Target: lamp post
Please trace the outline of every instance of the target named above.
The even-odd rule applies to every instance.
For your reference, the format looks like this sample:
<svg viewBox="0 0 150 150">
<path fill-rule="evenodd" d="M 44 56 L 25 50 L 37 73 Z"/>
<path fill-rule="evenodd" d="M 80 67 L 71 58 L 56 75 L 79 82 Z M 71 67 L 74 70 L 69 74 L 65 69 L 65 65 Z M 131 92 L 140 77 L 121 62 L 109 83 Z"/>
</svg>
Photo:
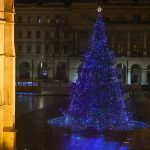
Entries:
<svg viewBox="0 0 150 150">
<path fill-rule="evenodd" d="M 60 43 L 59 34 L 59 30 L 60 20 L 57 16 L 56 21 L 56 35 L 55 48 L 53 54 L 53 81 L 55 78 L 55 56 L 57 52 L 58 54 L 60 47 Z"/>
<path fill-rule="evenodd" d="M 44 59 L 43 55 L 41 58 L 40 69 L 40 78 L 42 81 L 43 77 L 43 57 Z"/>
</svg>

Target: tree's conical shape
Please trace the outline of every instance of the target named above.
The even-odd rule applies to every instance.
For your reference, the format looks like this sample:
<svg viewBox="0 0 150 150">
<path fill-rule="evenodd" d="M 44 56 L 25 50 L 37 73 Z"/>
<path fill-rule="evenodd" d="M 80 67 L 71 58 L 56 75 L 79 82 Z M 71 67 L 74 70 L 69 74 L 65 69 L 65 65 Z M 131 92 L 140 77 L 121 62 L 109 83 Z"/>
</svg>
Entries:
<svg viewBox="0 0 150 150">
<path fill-rule="evenodd" d="M 99 131 L 106 130 L 125 130 L 132 129 L 136 127 L 145 127 L 145 123 L 135 122 L 129 119 L 127 114 L 126 109 L 123 98 L 124 96 L 121 85 L 118 79 L 118 72 L 114 66 L 115 58 L 112 51 L 108 47 L 106 32 L 104 23 L 101 16 L 99 16 L 96 22 L 91 39 L 90 38 L 88 49 L 84 57 L 84 59 L 78 73 L 78 78 L 76 82 L 73 87 L 72 94 L 72 100 L 68 110 L 63 119 L 54 120 L 49 122 L 52 125 L 60 124 L 60 126 L 69 126 L 73 130 L 82 130 L 91 128 Z"/>
<path fill-rule="evenodd" d="M 69 124 L 70 122 L 72 126 L 77 127 L 79 123 L 85 127 L 95 127 L 98 129 L 103 129 L 122 128 L 122 126 L 126 126 L 128 123 L 128 119 L 123 100 L 123 96 L 118 78 L 117 71 L 114 66 L 114 57 L 112 51 L 108 48 L 107 44 L 107 40 L 105 27 L 101 17 L 99 16 L 96 22 L 94 29 L 93 34 L 89 43 L 88 50 L 85 56 L 84 61 L 80 70 L 78 79 L 76 83 L 73 88 L 73 93 L 72 102 L 70 105 L 68 112 L 68 119 L 70 119 Z"/>
</svg>

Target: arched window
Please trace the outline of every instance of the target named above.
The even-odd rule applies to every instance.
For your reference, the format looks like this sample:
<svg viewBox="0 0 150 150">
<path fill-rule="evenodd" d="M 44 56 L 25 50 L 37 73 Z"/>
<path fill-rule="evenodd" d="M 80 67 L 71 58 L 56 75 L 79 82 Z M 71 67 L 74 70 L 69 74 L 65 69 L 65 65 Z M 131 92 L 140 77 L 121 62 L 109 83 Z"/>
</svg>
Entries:
<svg viewBox="0 0 150 150">
<path fill-rule="evenodd" d="M 136 64 L 134 64 L 133 66 L 132 64 L 131 71 L 131 83 L 134 84 L 134 83 L 141 84 L 142 80 L 142 69 L 140 65 Z"/>
<path fill-rule="evenodd" d="M 147 68 L 147 82 L 150 86 L 150 64 Z"/>
<path fill-rule="evenodd" d="M 38 78 L 41 79 L 48 79 L 48 67 L 47 63 L 43 62 L 41 62 L 40 64 L 39 62 L 38 69 Z"/>
<path fill-rule="evenodd" d="M 67 81 L 67 74 L 66 70 L 67 72 L 66 65 L 64 62 L 59 62 L 56 66 L 56 73 L 55 78 L 56 80 L 60 80 Z"/>
<path fill-rule="evenodd" d="M 117 68 L 119 72 L 119 78 L 118 76 L 119 80 L 123 83 L 126 83 L 126 69 L 125 65 L 120 63 L 121 64 L 117 64 Z"/>
<path fill-rule="evenodd" d="M 19 78 L 22 79 L 30 79 L 30 67 L 29 63 L 25 62 L 22 62 L 19 66 Z"/>
</svg>

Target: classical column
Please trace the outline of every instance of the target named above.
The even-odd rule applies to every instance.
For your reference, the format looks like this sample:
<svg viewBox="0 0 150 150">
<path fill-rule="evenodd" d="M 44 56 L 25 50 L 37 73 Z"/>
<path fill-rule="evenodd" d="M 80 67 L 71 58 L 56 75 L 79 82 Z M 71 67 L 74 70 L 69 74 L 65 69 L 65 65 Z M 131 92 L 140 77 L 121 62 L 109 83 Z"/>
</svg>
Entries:
<svg viewBox="0 0 150 150">
<path fill-rule="evenodd" d="M 4 2 L 1 0 L 0 1 L 0 150 L 3 150 L 3 124 L 4 124 L 3 119 L 4 117 L 3 118 L 4 106 L 4 26 L 6 22 L 4 20 Z"/>
<path fill-rule="evenodd" d="M 143 84 L 147 83 L 147 71 L 148 70 L 144 69 L 142 71 L 142 82 Z"/>
<path fill-rule="evenodd" d="M 132 69 L 128 70 L 128 84 L 131 84 L 131 70 Z"/>
<path fill-rule="evenodd" d="M 15 128 L 15 58 L 14 39 L 14 13 L 13 0 L 4 0 L 4 19 L 6 22 L 4 28 L 4 71 L 4 99 L 3 118 L 3 142 L 4 150 L 15 150 L 15 133 L 16 135 Z"/>
</svg>

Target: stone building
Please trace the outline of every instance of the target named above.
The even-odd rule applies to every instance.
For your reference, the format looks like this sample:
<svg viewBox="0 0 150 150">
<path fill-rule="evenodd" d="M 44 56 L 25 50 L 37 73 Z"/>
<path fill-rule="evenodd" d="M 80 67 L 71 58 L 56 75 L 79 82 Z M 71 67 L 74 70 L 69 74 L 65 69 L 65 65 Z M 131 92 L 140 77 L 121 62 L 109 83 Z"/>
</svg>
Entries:
<svg viewBox="0 0 150 150">
<path fill-rule="evenodd" d="M 50 82 L 54 80 L 72 81 L 76 80 L 78 68 L 82 54 L 86 51 L 90 35 L 91 35 L 93 26 L 97 17 L 97 13 L 96 8 L 100 5 L 103 10 L 102 15 L 106 24 L 110 47 L 114 50 L 117 57 L 117 61 L 116 65 L 121 74 L 121 80 L 127 84 L 135 83 L 140 84 L 146 84 L 150 83 L 150 12 L 149 14 L 150 7 L 150 0 L 102 0 L 98 2 L 90 0 L 84 1 L 80 0 L 72 2 L 68 0 L 63 3 L 58 1 L 32 1 L 21 2 L 21 0 L 16 0 L 15 33 L 15 41 L 17 57 L 16 69 L 17 71 L 17 79 L 35 79 Z"/>
<path fill-rule="evenodd" d="M 0 150 L 15 150 L 15 58 L 14 39 L 14 5 L 13 0 L 0 0 Z"/>
</svg>

